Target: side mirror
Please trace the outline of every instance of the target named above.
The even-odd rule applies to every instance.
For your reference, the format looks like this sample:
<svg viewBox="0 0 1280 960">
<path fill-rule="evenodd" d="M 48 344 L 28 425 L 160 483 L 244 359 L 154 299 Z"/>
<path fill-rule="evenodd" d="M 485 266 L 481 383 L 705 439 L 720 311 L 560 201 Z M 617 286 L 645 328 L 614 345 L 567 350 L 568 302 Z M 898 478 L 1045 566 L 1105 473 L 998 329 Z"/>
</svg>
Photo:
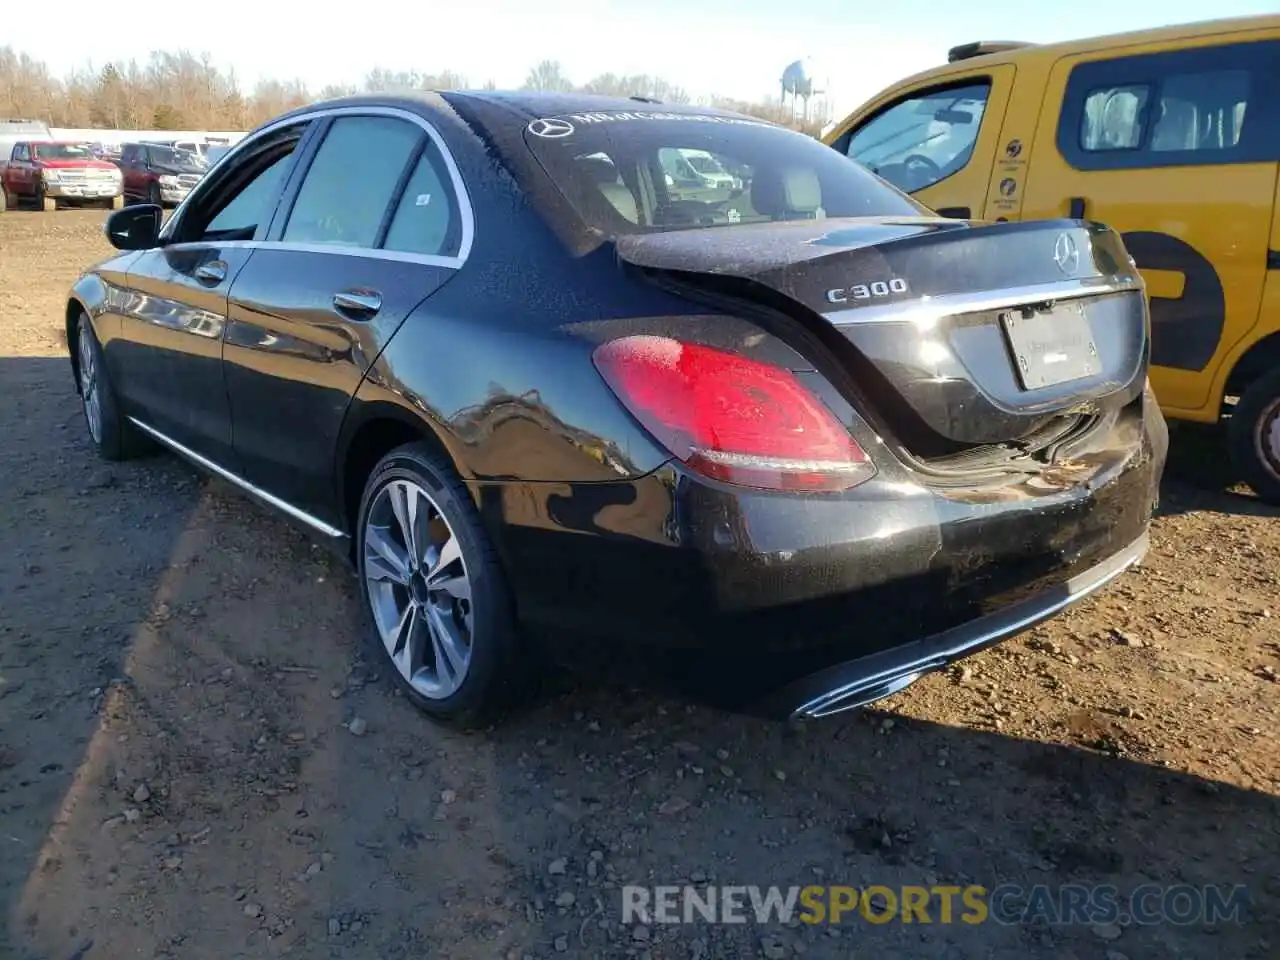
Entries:
<svg viewBox="0 0 1280 960">
<path fill-rule="evenodd" d="M 114 248 L 127 251 L 151 249 L 158 246 L 158 239 L 163 220 L 163 212 L 160 206 L 152 204 L 141 204 L 121 209 L 110 214 L 104 223 L 104 232 Z"/>
</svg>

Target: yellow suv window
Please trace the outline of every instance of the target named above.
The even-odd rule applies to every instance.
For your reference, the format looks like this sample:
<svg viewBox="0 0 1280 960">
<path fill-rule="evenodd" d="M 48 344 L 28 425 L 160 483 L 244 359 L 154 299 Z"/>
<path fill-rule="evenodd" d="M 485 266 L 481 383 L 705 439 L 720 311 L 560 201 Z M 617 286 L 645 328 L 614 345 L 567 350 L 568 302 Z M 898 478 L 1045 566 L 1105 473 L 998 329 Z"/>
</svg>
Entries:
<svg viewBox="0 0 1280 960">
<path fill-rule="evenodd" d="M 935 89 L 898 101 L 862 126 L 848 139 L 847 154 L 906 193 L 914 192 L 942 181 L 965 167 L 972 155 L 991 88 L 990 83 L 985 81 L 942 89 Z"/>
</svg>

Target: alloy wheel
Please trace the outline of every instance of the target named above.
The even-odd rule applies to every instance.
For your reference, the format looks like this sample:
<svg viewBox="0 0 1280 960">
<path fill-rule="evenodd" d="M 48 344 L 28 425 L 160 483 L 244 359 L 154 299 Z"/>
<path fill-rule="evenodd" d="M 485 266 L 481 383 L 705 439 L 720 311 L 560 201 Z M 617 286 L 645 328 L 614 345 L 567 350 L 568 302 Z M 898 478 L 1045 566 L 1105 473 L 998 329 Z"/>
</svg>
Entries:
<svg viewBox="0 0 1280 960">
<path fill-rule="evenodd" d="M 101 404 L 95 354 L 88 328 L 82 328 L 79 335 L 78 354 L 82 402 L 89 432 L 95 443 L 100 443 L 102 435 Z"/>
<path fill-rule="evenodd" d="M 364 576 L 372 614 L 383 645 L 402 678 L 421 696 L 434 700 L 446 699 L 464 682 L 471 661 L 473 612 L 471 586 L 459 539 L 428 492 L 413 480 L 394 479 L 379 490 L 369 507 L 363 537 Z"/>
</svg>

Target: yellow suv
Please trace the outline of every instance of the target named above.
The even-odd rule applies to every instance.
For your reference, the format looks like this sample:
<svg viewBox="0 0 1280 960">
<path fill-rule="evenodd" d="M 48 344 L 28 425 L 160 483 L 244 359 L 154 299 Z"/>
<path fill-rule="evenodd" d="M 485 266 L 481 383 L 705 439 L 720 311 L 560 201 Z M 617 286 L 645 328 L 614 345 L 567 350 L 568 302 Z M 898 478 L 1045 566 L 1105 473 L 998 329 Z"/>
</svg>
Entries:
<svg viewBox="0 0 1280 960">
<path fill-rule="evenodd" d="M 951 49 L 947 64 L 910 77 L 882 92 L 833 129 L 823 140 L 943 215 L 964 219 L 1015 220 L 1069 216 L 1100 221 L 1119 230 L 1147 283 L 1152 319 L 1152 385 L 1168 417 L 1216 424 L 1232 400 L 1228 438 L 1237 469 L 1264 500 L 1280 504 L 1280 212 L 1277 208 L 1277 172 L 1280 167 L 1280 15 L 1220 20 L 1046 45 L 1005 42 L 970 43 Z"/>
</svg>

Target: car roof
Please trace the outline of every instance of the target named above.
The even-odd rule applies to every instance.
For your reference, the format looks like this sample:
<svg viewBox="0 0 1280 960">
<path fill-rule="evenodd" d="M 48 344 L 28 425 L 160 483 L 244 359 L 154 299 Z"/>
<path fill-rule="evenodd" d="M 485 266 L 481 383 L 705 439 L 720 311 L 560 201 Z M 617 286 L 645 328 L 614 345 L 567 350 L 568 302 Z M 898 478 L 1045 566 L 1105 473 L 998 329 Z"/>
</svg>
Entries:
<svg viewBox="0 0 1280 960">
<path fill-rule="evenodd" d="M 513 122 L 526 123 L 533 119 L 577 113 L 608 111 L 653 112 L 739 117 L 744 115 L 711 107 L 687 104 L 671 104 L 648 98 L 532 91 L 449 90 L 431 91 L 415 91 L 411 90 L 358 95 L 312 103 L 276 118 L 272 122 L 321 110 L 358 106 L 396 107 L 420 113 L 424 107 L 430 110 L 450 110 L 450 103 L 465 100 L 479 101 L 502 108 L 511 113 Z"/>
<path fill-rule="evenodd" d="M 1170 42 L 1193 37 L 1206 37 L 1218 34 L 1258 31 L 1280 27 L 1280 15 L 1265 14 L 1255 16 L 1222 18 L 1192 22 L 1041 44 L 1030 43 L 1010 45 L 1005 48 L 960 59 L 921 71 L 894 84 L 895 88 L 930 78 L 942 77 L 954 73 L 967 73 L 987 65 L 1015 63 L 1025 60 L 1045 57 L 1052 59 L 1092 51 L 1143 44 Z M 976 44 L 959 44 L 955 49 Z"/>
</svg>

